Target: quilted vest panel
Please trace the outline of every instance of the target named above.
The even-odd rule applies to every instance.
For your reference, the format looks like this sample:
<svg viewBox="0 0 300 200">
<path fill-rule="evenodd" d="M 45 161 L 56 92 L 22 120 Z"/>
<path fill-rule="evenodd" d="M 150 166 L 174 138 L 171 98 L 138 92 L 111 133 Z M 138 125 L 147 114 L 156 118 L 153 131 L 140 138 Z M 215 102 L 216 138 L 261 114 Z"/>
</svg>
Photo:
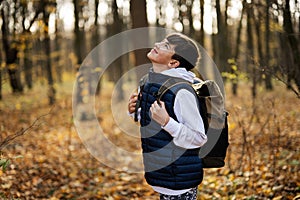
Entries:
<svg viewBox="0 0 300 200">
<path fill-rule="evenodd" d="M 199 153 L 199 148 L 195 149 L 186 149 L 176 146 L 173 142 L 173 137 L 167 132 L 161 128 L 160 124 L 151 119 L 150 108 L 156 99 L 155 95 L 163 82 L 172 77 L 156 73 L 149 73 L 148 80 L 143 87 L 141 103 L 141 137 L 146 181 L 151 185 L 163 187 L 176 190 L 195 187 L 202 182 L 203 176 L 202 162 L 198 155 Z M 186 84 L 182 84 L 174 87 L 163 95 L 162 100 L 165 104 L 168 114 L 177 121 L 176 115 L 174 113 L 173 109 L 176 93 L 183 88 L 193 92 L 193 89 Z"/>
</svg>

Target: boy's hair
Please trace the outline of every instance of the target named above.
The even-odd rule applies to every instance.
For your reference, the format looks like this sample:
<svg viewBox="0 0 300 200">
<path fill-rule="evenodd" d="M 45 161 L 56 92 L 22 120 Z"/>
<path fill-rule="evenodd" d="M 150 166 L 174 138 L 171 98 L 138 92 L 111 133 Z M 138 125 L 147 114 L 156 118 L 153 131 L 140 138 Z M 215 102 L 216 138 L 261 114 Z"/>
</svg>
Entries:
<svg viewBox="0 0 300 200">
<path fill-rule="evenodd" d="M 179 68 L 185 68 L 189 71 L 195 67 L 198 63 L 200 59 L 200 53 L 198 48 L 194 41 L 188 37 L 182 34 L 178 33 L 170 33 L 166 38 L 170 44 L 175 45 L 175 53 L 172 57 L 172 59 L 174 59 L 180 62 Z"/>
</svg>

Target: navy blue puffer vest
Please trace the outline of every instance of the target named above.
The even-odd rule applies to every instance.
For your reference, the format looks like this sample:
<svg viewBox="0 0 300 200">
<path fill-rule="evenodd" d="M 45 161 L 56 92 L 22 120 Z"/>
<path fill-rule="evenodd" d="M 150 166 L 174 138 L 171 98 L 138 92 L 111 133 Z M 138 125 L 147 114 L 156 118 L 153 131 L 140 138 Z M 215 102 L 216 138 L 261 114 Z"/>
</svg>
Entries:
<svg viewBox="0 0 300 200">
<path fill-rule="evenodd" d="M 169 133 L 162 129 L 160 124 L 151 119 L 150 111 L 149 110 L 153 102 L 156 100 L 155 95 L 162 84 L 171 77 L 161 74 L 150 72 L 148 78 L 148 79 L 144 85 L 142 93 L 141 104 L 141 137 L 146 181 L 153 186 L 158 186 L 176 190 L 192 188 L 197 186 L 202 182 L 203 176 L 202 162 L 198 155 L 199 151 L 199 148 L 195 149 L 186 149 L 176 146 L 173 142 L 173 138 Z M 177 121 L 176 115 L 174 114 L 173 107 L 176 94 L 179 90 L 183 88 L 193 92 L 193 89 L 187 84 L 179 84 L 166 92 L 162 97 L 161 101 L 165 102 L 166 110 L 171 117 Z"/>
</svg>

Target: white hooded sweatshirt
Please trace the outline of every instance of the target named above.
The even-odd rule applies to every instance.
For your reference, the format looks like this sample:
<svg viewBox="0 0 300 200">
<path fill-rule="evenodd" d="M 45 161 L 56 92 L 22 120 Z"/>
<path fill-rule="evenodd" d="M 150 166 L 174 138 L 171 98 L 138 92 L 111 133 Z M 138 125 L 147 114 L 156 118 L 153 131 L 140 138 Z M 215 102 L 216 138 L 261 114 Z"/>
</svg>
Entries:
<svg viewBox="0 0 300 200">
<path fill-rule="evenodd" d="M 198 148 L 202 146 L 206 143 L 207 139 L 203 122 L 197 106 L 197 100 L 192 93 L 185 89 L 180 89 L 177 93 L 174 104 L 174 112 L 178 120 L 178 122 L 171 118 L 167 124 L 162 128 L 168 132 L 173 137 L 173 141 L 176 145 L 187 149 Z M 192 83 L 195 78 L 195 73 L 188 71 L 184 68 L 175 68 L 177 69 L 172 69 L 161 72 L 162 74 L 174 77 L 182 78 Z"/>
</svg>

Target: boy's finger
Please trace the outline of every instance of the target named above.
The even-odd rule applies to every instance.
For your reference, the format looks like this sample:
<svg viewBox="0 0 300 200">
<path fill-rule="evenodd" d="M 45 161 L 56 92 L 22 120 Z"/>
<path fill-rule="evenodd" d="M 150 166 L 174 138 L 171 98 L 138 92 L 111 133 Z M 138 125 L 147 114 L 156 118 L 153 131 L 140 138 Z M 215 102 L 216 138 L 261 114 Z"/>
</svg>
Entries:
<svg viewBox="0 0 300 200">
<path fill-rule="evenodd" d="M 138 93 L 134 93 L 130 96 L 129 100 L 134 99 L 132 98 L 137 98 L 138 95 L 136 94 Z"/>
<path fill-rule="evenodd" d="M 137 93 L 133 93 L 132 96 L 133 97 L 137 97 L 139 95 Z"/>
<path fill-rule="evenodd" d="M 163 105 L 165 105 L 163 101 L 157 101 L 157 105 L 161 108 L 165 106 Z"/>
</svg>

